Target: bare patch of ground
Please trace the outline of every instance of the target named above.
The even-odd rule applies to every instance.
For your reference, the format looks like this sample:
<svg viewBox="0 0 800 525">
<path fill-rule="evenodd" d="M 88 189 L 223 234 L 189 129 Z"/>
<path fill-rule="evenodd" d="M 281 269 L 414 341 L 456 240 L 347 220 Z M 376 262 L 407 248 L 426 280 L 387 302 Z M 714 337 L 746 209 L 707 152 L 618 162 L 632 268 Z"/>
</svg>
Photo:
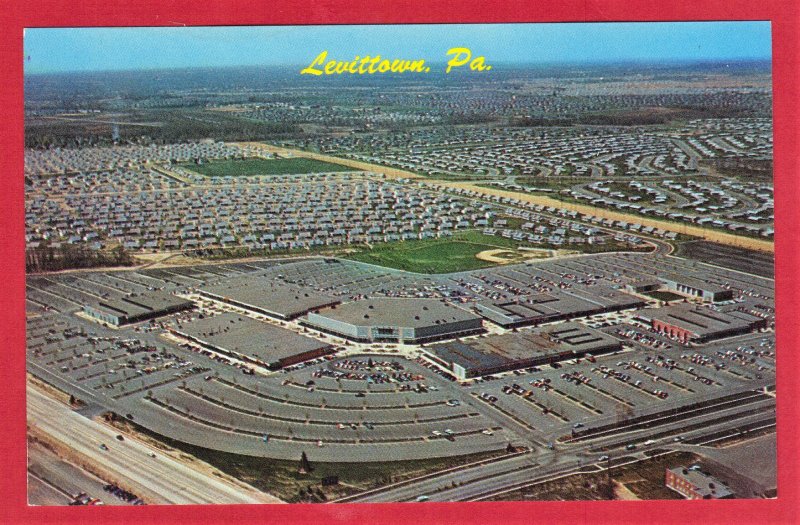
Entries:
<svg viewBox="0 0 800 525">
<path fill-rule="evenodd" d="M 480 252 L 475 255 L 477 259 L 498 264 L 510 264 L 522 262 L 531 259 L 538 259 L 551 257 L 553 254 L 553 250 L 539 249 L 529 249 L 516 251 L 505 249 L 492 249 Z"/>
<path fill-rule="evenodd" d="M 630 490 L 629 490 L 625 484 L 614 481 L 614 498 L 617 500 L 640 500 L 640 498 Z"/>
</svg>

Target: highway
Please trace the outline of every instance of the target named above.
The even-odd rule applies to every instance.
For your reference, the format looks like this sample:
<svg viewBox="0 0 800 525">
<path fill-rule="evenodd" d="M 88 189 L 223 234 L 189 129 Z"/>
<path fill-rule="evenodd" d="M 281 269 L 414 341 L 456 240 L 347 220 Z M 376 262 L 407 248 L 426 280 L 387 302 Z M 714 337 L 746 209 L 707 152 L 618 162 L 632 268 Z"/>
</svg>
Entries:
<svg viewBox="0 0 800 525">
<path fill-rule="evenodd" d="M 219 503 L 236 504 L 259 503 L 281 503 L 278 499 L 263 493 L 243 483 L 233 484 L 194 469 L 140 442 L 127 438 L 121 442 L 116 439 L 117 431 L 77 414 L 66 406 L 50 398 L 29 385 L 27 392 L 29 425 L 71 448 L 84 464 L 89 463 L 104 477 L 133 492 L 149 503 L 170 504 L 196 504 Z M 108 451 L 100 450 L 100 444 L 106 444 Z"/>
<path fill-rule="evenodd" d="M 27 477 L 28 493 L 28 504 L 35 506 L 57 506 L 68 505 L 70 501 L 69 497 L 61 491 L 55 488 L 33 474 L 29 472 Z"/>
<path fill-rule="evenodd" d="M 456 470 L 384 491 L 379 491 L 369 495 L 350 499 L 350 501 L 365 502 L 398 502 L 412 500 L 418 495 L 434 493 L 444 487 L 450 487 L 455 483 L 464 484 L 475 483 L 484 478 L 492 477 L 501 479 L 510 473 L 525 476 L 532 476 L 531 470 L 538 465 L 531 454 L 525 454 L 498 461 L 463 469 Z"/>
<path fill-rule="evenodd" d="M 653 444 L 646 446 L 640 444 L 650 436 L 665 432 L 672 432 L 685 440 L 698 438 L 725 430 L 731 430 L 742 425 L 756 423 L 774 416 L 774 399 L 772 403 L 755 405 L 763 408 L 763 413 L 754 415 L 747 414 L 748 405 L 739 409 L 743 414 L 730 420 L 710 424 L 703 428 L 687 432 L 681 432 L 681 427 L 695 421 L 682 421 L 677 424 L 669 424 L 633 433 L 636 437 L 627 436 L 623 433 L 604 439 L 600 443 L 593 441 L 541 452 L 537 455 L 526 454 L 505 460 L 481 465 L 455 472 L 450 472 L 384 491 L 373 491 L 366 495 L 347 498 L 352 502 L 384 502 L 413 501 L 422 496 L 427 496 L 430 501 L 471 501 L 488 498 L 496 494 L 503 493 L 514 487 L 527 486 L 543 480 L 576 473 L 581 468 L 598 462 L 600 456 L 589 449 L 604 445 L 613 449 L 605 453 L 617 458 L 629 457 L 631 462 L 640 461 L 649 457 L 644 453 L 657 449 L 686 450 L 687 446 L 673 441 L 669 438 L 656 439 Z M 640 443 L 635 451 L 627 451 L 622 448 L 629 442 Z M 696 420 L 707 421 L 708 417 L 701 417 Z"/>
<path fill-rule="evenodd" d="M 107 505 L 129 505 L 129 503 L 104 490 L 104 487 L 107 483 L 87 472 L 63 460 L 45 447 L 35 441 L 28 444 L 28 469 L 29 477 L 37 479 L 40 483 L 45 484 L 53 490 L 60 492 L 62 500 L 65 496 L 69 500 L 80 493 L 85 493 L 90 497 L 101 501 Z"/>
<path fill-rule="evenodd" d="M 546 480 L 577 473 L 580 468 L 596 463 L 602 468 L 604 463 L 598 463 L 599 458 L 595 455 L 585 459 L 580 457 L 576 459 L 574 454 L 562 454 L 553 458 L 553 464 L 535 470 L 527 473 L 527 479 L 524 472 L 510 473 L 501 477 L 489 477 L 478 483 L 438 492 L 429 496 L 431 501 L 478 501 L 507 492 L 511 489 L 527 486 Z M 619 450 L 609 452 L 612 458 L 629 459 L 614 463 L 614 467 L 645 460 L 654 455 L 662 455 L 669 452 L 652 453 L 659 451 L 672 451 L 677 450 L 697 452 L 704 450 L 700 445 L 686 445 L 665 440 L 658 440 L 649 446 L 640 446 L 634 451 Z M 697 438 L 727 429 L 731 430 L 737 426 L 754 423 L 768 416 L 750 416 L 737 420 L 731 421 L 686 434 L 689 438 Z M 530 476 L 531 472 L 535 474 L 535 478 Z"/>
</svg>

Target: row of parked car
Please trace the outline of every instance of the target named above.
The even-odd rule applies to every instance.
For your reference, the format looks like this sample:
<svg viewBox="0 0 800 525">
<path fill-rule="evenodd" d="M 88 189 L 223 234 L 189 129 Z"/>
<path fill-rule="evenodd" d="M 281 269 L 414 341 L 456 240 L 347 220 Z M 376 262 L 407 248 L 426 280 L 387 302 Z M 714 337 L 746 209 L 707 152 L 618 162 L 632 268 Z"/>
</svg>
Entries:
<svg viewBox="0 0 800 525">
<path fill-rule="evenodd" d="M 74 497 L 69 503 L 68 505 L 73 506 L 96 505 L 106 505 L 103 501 L 97 498 L 93 498 L 89 496 L 84 492 L 81 492 Z"/>
<path fill-rule="evenodd" d="M 112 494 L 122 500 L 135 505 L 144 505 L 144 502 L 138 497 L 134 494 L 127 491 L 121 488 L 114 484 L 108 484 L 104 486 L 104 490 Z"/>
</svg>

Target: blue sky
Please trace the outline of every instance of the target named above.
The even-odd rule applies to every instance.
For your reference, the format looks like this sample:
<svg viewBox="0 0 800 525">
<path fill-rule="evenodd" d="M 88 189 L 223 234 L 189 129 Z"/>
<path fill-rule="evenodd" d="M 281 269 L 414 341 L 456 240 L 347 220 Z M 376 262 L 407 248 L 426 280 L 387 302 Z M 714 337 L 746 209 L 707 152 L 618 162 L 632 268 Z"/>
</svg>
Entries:
<svg viewBox="0 0 800 525">
<path fill-rule="evenodd" d="M 155 69 L 161 68 L 283 64 L 305 66 L 322 50 L 329 50 L 329 59 L 351 60 L 357 55 L 380 55 L 390 58 L 425 59 L 429 62 L 443 62 L 450 47 L 469 47 L 475 55 L 484 55 L 488 63 L 535 63 L 574 62 L 766 59 L 771 58 L 771 35 L 769 22 L 682 22 L 678 23 L 609 23 L 356 26 L 283 26 L 124 28 L 44 28 L 26 29 L 25 36 L 26 73 L 74 71 Z"/>
</svg>

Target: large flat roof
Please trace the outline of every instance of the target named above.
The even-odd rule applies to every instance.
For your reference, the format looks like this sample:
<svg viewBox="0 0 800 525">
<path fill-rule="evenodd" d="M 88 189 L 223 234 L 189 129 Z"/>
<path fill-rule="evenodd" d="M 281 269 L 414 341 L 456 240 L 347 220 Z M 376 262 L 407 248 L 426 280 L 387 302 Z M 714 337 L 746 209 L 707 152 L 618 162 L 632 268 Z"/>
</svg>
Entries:
<svg viewBox="0 0 800 525">
<path fill-rule="evenodd" d="M 132 317 L 143 315 L 166 310 L 173 308 L 191 305 L 191 301 L 175 296 L 165 292 L 156 291 L 139 294 L 123 295 L 101 299 L 94 303 L 87 305 L 95 309 L 109 311 L 119 316 Z"/>
<path fill-rule="evenodd" d="M 356 326 L 371 326 L 417 328 L 463 321 L 481 319 L 476 315 L 437 299 L 403 298 L 390 297 L 365 299 L 342 304 L 319 311 L 318 315 Z"/>
<path fill-rule="evenodd" d="M 237 276 L 217 284 L 201 287 L 200 290 L 211 294 L 265 311 L 284 318 L 293 318 L 304 314 L 312 310 L 328 305 L 338 303 L 338 299 L 309 287 L 290 284 L 262 276 Z"/>
<path fill-rule="evenodd" d="M 523 295 L 509 301 L 481 301 L 479 311 L 488 319 L 502 325 L 516 323 L 545 321 L 549 318 L 567 317 L 576 317 L 594 312 L 599 310 L 633 308 L 644 304 L 643 300 L 607 287 L 598 286 L 592 292 L 575 290 Z"/>
<path fill-rule="evenodd" d="M 226 312 L 215 316 L 184 323 L 177 331 L 211 345 L 267 363 L 272 363 L 299 354 L 330 346 L 317 340 L 300 335 L 290 330 L 282 328 L 238 314 Z"/>
<path fill-rule="evenodd" d="M 725 331 L 749 328 L 753 323 L 761 319 L 742 312 L 726 312 L 716 311 L 704 306 L 699 306 L 688 303 L 679 303 L 659 308 L 643 310 L 638 314 L 641 318 L 658 321 L 683 328 L 702 337 Z"/>
<path fill-rule="evenodd" d="M 607 347 L 619 345 L 619 341 L 609 335 L 576 322 L 567 322 L 549 326 L 498 335 L 489 335 L 476 339 L 466 341 L 462 340 L 432 345 L 428 349 L 439 358 L 457 364 L 466 369 L 481 369 L 494 367 L 539 357 L 555 356 L 567 352 L 579 354 L 606 349 Z"/>
<path fill-rule="evenodd" d="M 632 308 L 646 304 L 643 300 L 620 290 L 601 284 L 595 284 L 590 287 L 584 288 L 574 288 L 564 291 L 565 294 L 573 296 L 605 308 L 614 308 L 619 309 Z"/>
</svg>

